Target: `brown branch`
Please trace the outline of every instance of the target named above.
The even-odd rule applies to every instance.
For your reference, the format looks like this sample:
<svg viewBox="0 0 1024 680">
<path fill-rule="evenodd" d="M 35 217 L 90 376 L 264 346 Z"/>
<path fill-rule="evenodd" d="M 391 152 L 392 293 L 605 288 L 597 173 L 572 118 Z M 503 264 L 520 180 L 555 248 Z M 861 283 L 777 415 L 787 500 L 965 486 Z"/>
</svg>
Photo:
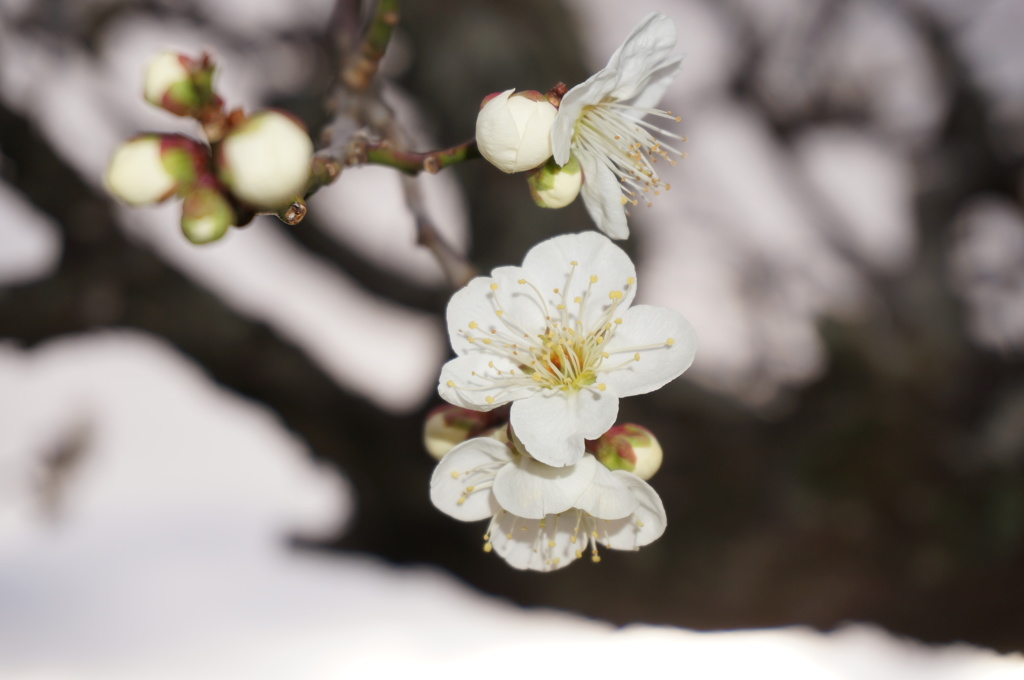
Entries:
<svg viewBox="0 0 1024 680">
<path fill-rule="evenodd" d="M 408 151 L 397 148 L 387 140 L 374 144 L 367 144 L 361 148 L 361 155 L 347 157 L 345 162 L 354 161 L 359 164 L 368 163 L 392 167 L 410 175 L 415 175 L 421 172 L 434 174 L 442 169 L 463 161 L 480 157 L 475 141 L 472 139 L 455 146 L 440 150 L 420 153 Z"/>
<path fill-rule="evenodd" d="M 341 74 L 342 81 L 348 89 L 354 92 L 363 92 L 369 88 L 378 69 L 380 61 L 384 56 L 394 28 L 399 22 L 398 4 L 397 0 L 378 0 L 373 17 L 365 33 L 358 51 L 348 56 Z"/>
</svg>

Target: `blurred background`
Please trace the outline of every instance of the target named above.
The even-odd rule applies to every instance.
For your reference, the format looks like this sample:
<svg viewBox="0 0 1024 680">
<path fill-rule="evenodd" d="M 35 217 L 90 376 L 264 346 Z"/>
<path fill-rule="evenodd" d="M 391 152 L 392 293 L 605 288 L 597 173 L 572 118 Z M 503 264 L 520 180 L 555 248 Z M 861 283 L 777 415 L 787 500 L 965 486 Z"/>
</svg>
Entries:
<svg viewBox="0 0 1024 680">
<path fill-rule="evenodd" d="M 141 130 L 197 132 L 141 100 L 141 74 L 157 50 L 210 51 L 219 65 L 218 88 L 230 106 L 285 108 L 319 131 L 331 120 L 324 103 L 335 78 L 329 25 L 333 1 L 0 0 L 0 649 L 17 665 L 65 652 L 81 663 L 119 645 L 104 630 L 127 631 L 154 650 L 184 629 L 255 632 L 296 635 L 327 615 L 415 581 L 424 587 L 401 597 L 422 604 L 405 634 L 421 640 L 437 602 L 470 602 L 481 593 L 619 624 L 642 623 L 711 630 L 804 624 L 826 631 L 848 621 L 868 622 L 926 642 L 965 641 L 1005 651 L 1024 650 L 1024 46 L 1024 5 L 1014 0 L 521 0 L 407 2 L 384 66 L 385 96 L 422 151 L 470 138 L 480 98 L 491 92 L 578 83 L 599 68 L 642 16 L 657 10 L 675 20 L 685 65 L 662 104 L 680 117 L 688 157 L 665 173 L 673 188 L 630 217 L 639 299 L 681 310 L 699 331 L 698 359 L 684 377 L 652 395 L 623 400 L 619 417 L 653 429 L 665 449 L 666 463 L 652 481 L 670 516 L 667 534 L 635 555 L 604 551 L 601 565 L 577 564 L 552 574 L 519 573 L 480 549 L 483 525 L 456 523 L 432 507 L 426 493 L 433 462 L 421 448 L 421 427 L 448 351 L 442 316 L 450 291 L 431 255 L 419 248 L 394 170 L 353 168 L 311 200 L 308 218 L 291 229 L 266 216 L 209 247 L 191 247 L 178 230 L 179 205 L 129 210 L 106 198 L 100 177 L 115 144 Z M 419 179 L 432 221 L 482 270 L 519 262 L 529 246 L 552 235 L 594 228 L 580 203 L 555 212 L 534 207 L 524 181 L 476 161 Z"/>
</svg>

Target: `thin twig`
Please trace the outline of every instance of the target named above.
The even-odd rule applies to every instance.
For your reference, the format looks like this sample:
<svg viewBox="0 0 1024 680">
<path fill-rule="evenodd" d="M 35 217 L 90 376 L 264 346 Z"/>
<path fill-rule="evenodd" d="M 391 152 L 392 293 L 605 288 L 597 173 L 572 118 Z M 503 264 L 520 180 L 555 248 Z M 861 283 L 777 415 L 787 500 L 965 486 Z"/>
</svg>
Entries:
<svg viewBox="0 0 1024 680">
<path fill-rule="evenodd" d="M 351 92 L 364 92 L 369 88 L 378 69 L 380 61 L 384 56 L 394 28 L 399 23 L 398 0 L 378 0 L 373 17 L 364 35 L 358 50 L 347 54 L 341 76 L 342 81 Z"/>
<path fill-rule="evenodd" d="M 415 220 L 418 244 L 429 249 L 438 262 L 452 288 L 460 289 L 479 273 L 466 259 L 463 255 L 457 252 L 440 233 L 427 215 L 420 188 L 415 177 L 402 176 L 402 185 L 407 205 Z"/>
<path fill-rule="evenodd" d="M 421 172 L 433 174 L 442 169 L 463 161 L 480 157 L 475 141 L 471 139 L 461 144 L 442 150 L 419 153 L 395 148 L 385 140 L 377 144 L 370 144 L 365 147 L 365 157 L 359 159 L 361 163 L 366 163 L 389 166 L 410 175 L 415 175 Z"/>
<path fill-rule="evenodd" d="M 471 140 L 446 149 L 426 152 L 409 151 L 404 129 L 382 97 L 382 89 L 376 72 L 399 19 L 397 0 L 378 0 L 362 40 L 347 54 L 343 54 L 340 82 L 332 101 L 334 119 L 325 131 L 327 146 L 319 151 L 314 159 L 312 177 L 307 188 L 307 196 L 336 180 L 345 166 L 369 164 L 384 165 L 405 173 L 402 184 L 408 207 L 416 222 L 418 243 L 431 250 L 452 286 L 461 287 L 475 274 L 475 270 L 437 230 L 427 215 L 415 176 L 421 172 L 435 173 L 444 168 L 479 156 L 475 141 Z M 340 0 L 335 12 L 340 22 L 342 12 L 351 11 L 351 5 Z"/>
</svg>

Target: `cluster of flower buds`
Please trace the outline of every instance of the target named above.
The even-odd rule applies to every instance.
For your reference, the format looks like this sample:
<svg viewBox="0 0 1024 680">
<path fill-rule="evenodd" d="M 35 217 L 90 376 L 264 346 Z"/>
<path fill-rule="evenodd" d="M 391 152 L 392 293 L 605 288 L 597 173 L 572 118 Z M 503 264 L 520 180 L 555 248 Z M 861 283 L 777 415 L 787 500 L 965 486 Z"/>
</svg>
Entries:
<svg viewBox="0 0 1024 680">
<path fill-rule="evenodd" d="M 110 194 L 132 206 L 156 204 L 175 196 L 183 198 L 181 224 L 185 236 L 195 244 L 208 243 L 221 238 L 231 226 L 243 226 L 259 213 L 279 213 L 302 203 L 310 179 L 313 144 L 303 124 L 285 112 L 266 110 L 247 115 L 239 110 L 227 111 L 213 88 L 214 66 L 207 54 L 196 60 L 173 52 L 163 52 L 153 59 L 146 71 L 143 90 L 146 101 L 173 114 L 197 120 L 207 140 L 203 142 L 180 134 L 145 133 L 127 140 L 114 150 L 104 179 Z"/>
<path fill-rule="evenodd" d="M 426 449 L 433 458 L 440 460 L 456 446 L 476 437 L 488 437 L 515 447 L 522 452 L 526 449 L 509 426 L 507 408 L 486 412 L 472 410 L 448 404 L 433 408 L 425 420 L 423 431 L 423 442 Z M 653 477 L 660 468 L 663 460 L 662 448 L 653 433 L 646 428 L 636 424 L 627 423 L 614 426 L 596 440 L 586 440 L 586 451 L 596 457 L 598 461 L 610 470 L 622 470 L 629 472 L 646 481 Z"/>
<path fill-rule="evenodd" d="M 481 155 L 493 165 L 506 173 L 526 172 L 531 195 L 539 207 L 560 208 L 572 202 L 580 192 L 582 177 L 579 164 L 564 168 L 552 162 L 551 132 L 558 110 L 554 103 L 557 99 L 533 90 L 521 91 L 509 90 L 489 95 L 482 102 L 476 125 L 476 143 Z"/>
</svg>

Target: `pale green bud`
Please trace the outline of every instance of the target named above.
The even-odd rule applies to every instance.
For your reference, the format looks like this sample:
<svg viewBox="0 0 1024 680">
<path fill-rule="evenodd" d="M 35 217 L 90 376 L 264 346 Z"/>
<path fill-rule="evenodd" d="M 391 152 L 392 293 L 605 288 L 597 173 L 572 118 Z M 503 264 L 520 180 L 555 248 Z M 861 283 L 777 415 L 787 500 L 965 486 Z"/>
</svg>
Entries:
<svg viewBox="0 0 1024 680">
<path fill-rule="evenodd" d="M 220 239 L 236 220 L 236 214 L 229 200 L 217 189 L 211 186 L 204 185 L 195 187 L 187 194 L 183 203 L 181 225 L 183 233 L 194 244 L 204 244 Z"/>
<path fill-rule="evenodd" d="M 456 445 L 471 438 L 482 436 L 490 436 L 504 443 L 508 440 L 502 438 L 506 427 L 505 423 L 499 423 L 502 414 L 497 411 L 480 412 L 445 404 L 433 409 L 428 415 L 424 424 L 423 437 L 424 446 L 433 458 L 440 460 Z"/>
<path fill-rule="evenodd" d="M 541 207 L 555 209 L 565 207 L 575 200 L 581 189 L 583 178 L 581 167 L 575 157 L 570 156 L 569 160 L 564 166 L 560 166 L 551 159 L 542 166 L 531 171 L 526 175 L 531 194 L 536 204 Z"/>
<path fill-rule="evenodd" d="M 214 67 L 206 55 L 197 60 L 173 51 L 165 51 L 155 56 L 148 65 L 144 76 L 143 91 L 145 99 L 152 104 L 180 116 L 198 116 L 207 104 L 219 105 L 219 99 L 212 93 L 212 83 Z"/>
<path fill-rule="evenodd" d="M 658 441 L 649 430 L 641 426 L 629 423 L 615 426 L 596 440 L 586 441 L 586 449 L 595 455 L 601 463 L 611 470 L 624 470 L 632 473 L 644 480 L 650 479 L 660 467 L 663 459 L 663 451 Z"/>
</svg>

